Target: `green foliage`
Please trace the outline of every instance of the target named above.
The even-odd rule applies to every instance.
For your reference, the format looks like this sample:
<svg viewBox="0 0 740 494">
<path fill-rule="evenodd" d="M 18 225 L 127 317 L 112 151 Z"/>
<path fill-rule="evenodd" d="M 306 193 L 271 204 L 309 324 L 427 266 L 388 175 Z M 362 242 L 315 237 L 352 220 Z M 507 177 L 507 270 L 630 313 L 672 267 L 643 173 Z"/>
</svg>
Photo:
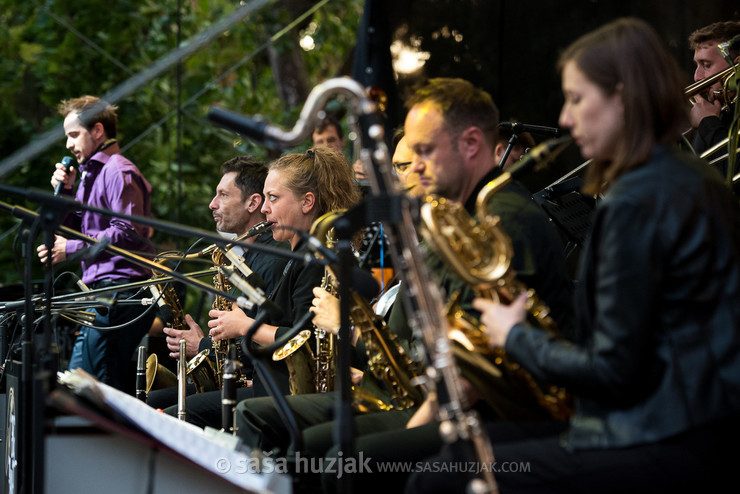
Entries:
<svg viewBox="0 0 740 494">
<path fill-rule="evenodd" d="M 219 164 L 236 154 L 248 153 L 267 159 L 267 150 L 210 124 L 205 117 L 212 104 L 248 115 L 260 115 L 274 124 L 291 129 L 301 108 L 288 108 L 280 101 L 265 47 L 268 40 L 293 20 L 281 2 L 271 2 L 159 77 L 119 101 L 119 140 L 126 156 L 136 163 L 153 186 L 152 209 L 155 217 L 207 229 L 214 225 L 208 206 L 220 176 Z M 178 17 L 176 0 L 136 0 L 68 2 L 64 0 L 0 1 L 0 101 L 0 150 L 5 158 L 31 141 L 33 137 L 62 122 L 55 109 L 60 100 L 85 94 L 103 95 L 176 48 L 180 20 L 180 42 L 186 41 L 235 10 L 240 3 L 230 0 L 193 0 L 183 3 Z M 293 32 L 275 42 L 280 50 L 300 50 L 306 66 L 306 86 L 310 88 L 330 77 L 338 76 L 351 56 L 363 4 L 361 0 L 331 0 L 293 31 L 312 25 L 315 49 L 306 53 L 294 44 L 300 33 Z M 61 133 L 57 144 L 1 179 L 5 184 L 48 191 L 53 164 L 66 154 Z M 12 245 L 14 234 L 2 235 L 16 224 L 7 214 L 0 217 L 0 238 L 6 248 L 0 250 L 0 285 L 19 282 Z M 185 247 L 193 241 L 157 232 L 153 239 L 160 249 Z M 36 209 L 18 197 L 2 197 L 4 201 Z M 34 273 L 41 277 L 41 267 L 37 265 Z"/>
</svg>

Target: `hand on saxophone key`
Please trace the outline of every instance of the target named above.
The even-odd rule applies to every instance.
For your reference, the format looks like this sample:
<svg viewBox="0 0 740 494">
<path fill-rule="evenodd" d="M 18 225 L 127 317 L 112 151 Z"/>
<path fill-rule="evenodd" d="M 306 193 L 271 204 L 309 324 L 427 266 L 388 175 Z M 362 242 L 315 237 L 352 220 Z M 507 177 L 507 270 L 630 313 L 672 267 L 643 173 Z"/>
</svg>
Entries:
<svg viewBox="0 0 740 494">
<path fill-rule="evenodd" d="M 335 335 L 337 334 L 340 326 L 340 302 L 338 298 L 334 296 L 324 289 L 316 286 L 313 290 L 314 297 L 310 310 L 314 315 L 312 322 L 316 327 Z"/>
<path fill-rule="evenodd" d="M 179 358 L 179 344 L 181 340 L 185 340 L 186 344 L 186 357 L 189 359 L 195 356 L 198 352 L 199 345 L 204 336 L 202 329 L 200 327 L 189 314 L 186 314 L 184 319 L 190 330 L 180 330 L 169 327 L 165 327 L 163 331 L 167 336 L 166 341 L 170 357 L 175 358 Z"/>
<path fill-rule="evenodd" d="M 475 309 L 481 312 L 480 320 L 485 327 L 490 346 L 493 348 L 500 347 L 504 347 L 509 333 L 514 325 L 518 323 L 525 322 L 527 317 L 526 305 L 527 301 L 527 293 L 521 293 L 508 305 L 504 305 L 485 298 L 475 298 L 472 304 Z"/>
<path fill-rule="evenodd" d="M 215 340 L 230 339 L 237 338 L 246 334 L 247 329 L 251 324 L 252 319 L 247 316 L 242 310 L 237 308 L 229 311 L 222 311 L 213 309 L 208 312 L 211 318 L 208 323 L 210 336 Z"/>
</svg>

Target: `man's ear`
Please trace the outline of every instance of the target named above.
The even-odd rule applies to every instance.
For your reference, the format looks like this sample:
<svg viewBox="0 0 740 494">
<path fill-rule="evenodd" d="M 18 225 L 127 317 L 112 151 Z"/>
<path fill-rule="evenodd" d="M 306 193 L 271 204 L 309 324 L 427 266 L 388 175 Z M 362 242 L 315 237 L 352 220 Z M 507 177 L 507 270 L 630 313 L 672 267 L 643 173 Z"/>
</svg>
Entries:
<svg viewBox="0 0 740 494">
<path fill-rule="evenodd" d="M 462 131 L 458 139 L 458 143 L 461 152 L 466 158 L 471 158 L 480 153 L 485 142 L 485 138 L 480 128 L 475 126 L 471 126 Z"/>
<path fill-rule="evenodd" d="M 250 214 L 260 210 L 262 205 L 263 199 L 262 195 L 258 193 L 254 193 L 246 200 L 246 206 L 247 210 Z"/>
<path fill-rule="evenodd" d="M 304 193 L 303 199 L 301 204 L 302 212 L 305 214 L 309 214 L 313 209 L 315 205 L 316 199 L 314 193 L 310 192 Z"/>
<path fill-rule="evenodd" d="M 98 140 L 102 141 L 106 140 L 105 129 L 101 122 L 96 122 L 93 126 L 90 133 L 94 140 Z"/>
<path fill-rule="evenodd" d="M 500 162 L 501 159 L 505 151 L 506 147 L 503 143 L 500 142 L 495 145 L 494 155 L 497 163 Z"/>
</svg>

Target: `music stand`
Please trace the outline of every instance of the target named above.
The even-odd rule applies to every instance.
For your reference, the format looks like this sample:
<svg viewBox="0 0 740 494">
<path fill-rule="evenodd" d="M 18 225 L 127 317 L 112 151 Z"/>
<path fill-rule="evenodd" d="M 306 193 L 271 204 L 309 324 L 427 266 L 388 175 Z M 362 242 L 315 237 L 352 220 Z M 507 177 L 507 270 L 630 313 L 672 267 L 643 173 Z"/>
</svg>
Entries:
<svg viewBox="0 0 740 494">
<path fill-rule="evenodd" d="M 584 182 L 580 177 L 576 176 L 555 183 L 532 195 L 532 199 L 543 209 L 565 238 L 566 242 L 566 257 L 570 256 L 576 249 L 582 247 L 591 225 L 591 218 L 596 202 L 594 198 L 583 195 L 580 191 Z"/>
</svg>

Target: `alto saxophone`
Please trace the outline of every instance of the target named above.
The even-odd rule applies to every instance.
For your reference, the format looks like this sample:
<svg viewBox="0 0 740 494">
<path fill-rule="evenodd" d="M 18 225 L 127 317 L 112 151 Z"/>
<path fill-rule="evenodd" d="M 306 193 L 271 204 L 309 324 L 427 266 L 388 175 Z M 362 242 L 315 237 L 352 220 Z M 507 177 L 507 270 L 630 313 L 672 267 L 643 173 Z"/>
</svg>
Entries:
<svg viewBox="0 0 740 494">
<path fill-rule="evenodd" d="M 312 332 L 304 329 L 273 354 L 273 361 L 285 360 L 289 373 L 290 394 L 319 393 L 333 391 L 336 371 L 336 335 L 314 326 L 314 334 L 316 341 L 316 350 L 312 351 L 309 342 Z M 333 248 L 334 240 L 332 228 L 334 221 L 346 210 L 339 210 L 324 214 L 314 221 L 310 230 L 310 234 L 323 241 L 328 248 Z M 336 295 L 335 284 L 335 278 L 330 268 L 326 267 L 321 287 L 333 295 Z"/>
<path fill-rule="evenodd" d="M 200 353 L 187 362 L 184 375 L 192 381 L 198 393 L 216 389 L 213 378 L 215 374 L 208 358 L 207 360 L 207 350 Z M 163 285 L 158 283 L 149 287 L 155 297 L 161 296 L 172 312 L 170 327 L 179 330 L 189 330 L 184 318 L 184 313 L 181 302 L 171 282 Z M 174 382 L 179 384 L 180 378 L 167 368 L 157 363 L 156 357 L 152 360 L 147 360 L 147 368 L 151 362 L 152 368 L 147 370 L 146 377 L 146 391 L 166 386 Z M 161 254 L 153 261 L 156 262 L 173 258 L 173 254 L 169 251 Z M 154 280 L 164 277 L 161 273 L 155 272 L 153 276 Z"/>
<path fill-rule="evenodd" d="M 533 324 L 553 333 L 558 331 L 546 304 L 531 290 L 518 280 L 514 271 L 510 267 L 513 251 L 511 240 L 501 226 L 499 218 L 489 216 L 489 204 L 494 195 L 512 179 L 511 173 L 506 173 L 486 185 L 480 192 L 476 201 L 476 211 L 479 221 L 474 220 L 461 205 L 439 197 L 428 196 L 421 208 L 421 217 L 424 224 L 422 235 L 437 253 L 478 296 L 508 304 L 521 293 L 527 293 L 526 309 Z M 535 402 L 548 416 L 557 420 L 567 420 L 572 413 L 571 397 L 563 388 L 536 382 L 529 373 L 507 357 L 503 349 L 490 350 L 484 330 L 478 321 L 461 309 L 454 294 L 447 305 L 446 312 L 450 330 L 449 337 L 474 355 L 467 355 L 457 350 L 457 356 L 467 371 L 482 371 L 489 374 L 483 380 L 474 376 L 471 380 L 482 383 L 505 379 L 505 384 L 497 387 L 505 396 L 499 396 L 500 403 L 495 403 L 496 398 L 492 392 L 490 404 L 503 416 L 515 416 L 525 409 L 519 406 L 519 402 Z M 550 159 L 569 143 L 569 138 L 541 144 L 533 150 L 535 160 L 539 153 L 545 155 L 543 159 Z M 476 354 L 491 358 L 492 367 L 482 359 L 477 358 Z"/>
<path fill-rule="evenodd" d="M 233 287 L 220 267 L 225 266 L 228 257 L 232 257 L 233 264 L 237 264 L 237 260 L 230 251 L 233 244 L 228 244 L 223 249 L 218 247 L 214 248 L 211 254 L 211 259 L 216 267 L 216 273 L 213 277 L 213 286 L 220 291 L 228 293 Z M 213 341 L 213 349 L 216 362 L 216 374 L 219 390 L 223 385 L 224 367 L 229 354 L 229 349 L 232 345 L 236 346 L 237 359 L 240 360 L 241 350 L 241 345 L 237 345 L 235 338 Z M 244 234 L 238 237 L 237 240 L 247 239 L 262 234 L 273 224 L 269 221 L 262 221 L 251 228 Z M 211 308 L 215 310 L 228 311 L 233 309 L 234 305 L 232 301 L 220 296 L 215 296 Z M 240 366 L 236 366 L 233 373 L 235 382 L 237 387 L 249 387 L 249 381 Z"/>
<path fill-rule="evenodd" d="M 221 389 L 224 361 L 228 351 L 228 341 L 213 341 L 213 349 L 217 363 L 215 368 L 209 357 L 211 350 L 205 349 L 187 362 L 186 373 L 195 387 L 197 393 Z M 212 244 L 198 252 L 186 255 L 180 252 L 170 251 L 160 254 L 154 261 L 169 260 L 190 260 L 199 258 L 209 254 L 216 270 L 213 280 L 213 287 L 223 292 L 229 292 L 232 287 L 219 267 L 225 265 L 224 252 L 231 248 L 234 244 L 230 243 L 222 249 L 216 244 Z M 173 308 L 173 326 L 177 329 L 188 329 L 184 319 L 181 305 L 173 288 L 168 284 L 162 294 L 167 302 Z M 272 222 L 264 221 L 255 225 L 245 233 L 237 237 L 234 241 L 241 241 L 263 233 L 271 226 Z M 232 302 L 224 297 L 216 296 L 212 305 L 212 309 L 224 311 L 231 310 Z M 240 370 L 235 377 L 238 386 L 247 386 L 247 380 Z M 157 372 L 172 372 L 162 366 Z M 148 380 L 147 387 L 151 386 Z M 177 377 L 173 375 L 170 380 Z"/>
<path fill-rule="evenodd" d="M 212 347 L 216 364 L 215 368 L 217 381 L 217 388 L 221 389 L 224 367 L 224 362 L 228 355 L 229 344 L 234 340 L 228 339 L 212 340 Z M 232 286 L 220 268 L 226 264 L 224 253 L 221 249 L 217 248 L 212 253 L 212 260 L 217 270 L 213 278 L 213 286 L 218 290 L 227 293 L 231 291 Z M 230 311 L 234 308 L 232 301 L 220 296 L 215 296 L 211 309 L 221 311 Z"/>
</svg>

